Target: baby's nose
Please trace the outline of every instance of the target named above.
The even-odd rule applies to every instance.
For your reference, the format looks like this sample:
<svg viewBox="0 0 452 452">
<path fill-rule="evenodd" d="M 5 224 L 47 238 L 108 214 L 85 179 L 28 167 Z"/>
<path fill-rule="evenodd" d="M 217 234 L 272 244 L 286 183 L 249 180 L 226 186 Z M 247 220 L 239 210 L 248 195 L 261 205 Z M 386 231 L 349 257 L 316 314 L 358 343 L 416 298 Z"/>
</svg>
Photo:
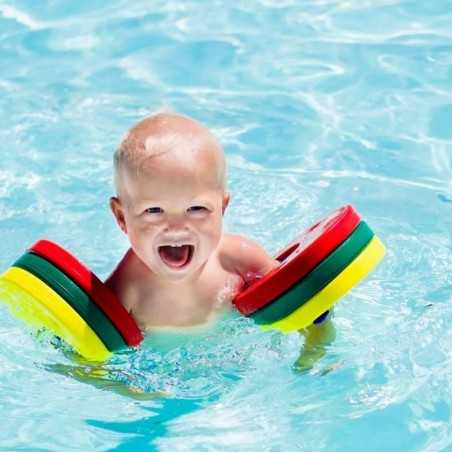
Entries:
<svg viewBox="0 0 452 452">
<path fill-rule="evenodd" d="M 186 220 L 183 216 L 178 215 L 174 215 L 170 217 L 168 217 L 167 222 L 165 229 L 165 231 L 170 231 L 175 232 L 180 231 L 184 231 L 187 229 Z"/>
</svg>

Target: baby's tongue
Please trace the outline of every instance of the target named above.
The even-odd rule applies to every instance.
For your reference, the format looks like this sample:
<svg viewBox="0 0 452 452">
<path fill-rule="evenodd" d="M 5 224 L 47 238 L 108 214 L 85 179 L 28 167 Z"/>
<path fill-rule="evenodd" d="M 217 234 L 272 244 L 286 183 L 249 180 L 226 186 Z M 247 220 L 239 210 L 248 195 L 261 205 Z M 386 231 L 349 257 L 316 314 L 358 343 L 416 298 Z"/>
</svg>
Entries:
<svg viewBox="0 0 452 452">
<path fill-rule="evenodd" d="M 184 245 L 182 246 L 163 246 L 159 247 L 159 253 L 161 258 L 168 266 L 173 267 L 182 267 L 188 261 L 189 255 L 189 245 Z"/>
</svg>

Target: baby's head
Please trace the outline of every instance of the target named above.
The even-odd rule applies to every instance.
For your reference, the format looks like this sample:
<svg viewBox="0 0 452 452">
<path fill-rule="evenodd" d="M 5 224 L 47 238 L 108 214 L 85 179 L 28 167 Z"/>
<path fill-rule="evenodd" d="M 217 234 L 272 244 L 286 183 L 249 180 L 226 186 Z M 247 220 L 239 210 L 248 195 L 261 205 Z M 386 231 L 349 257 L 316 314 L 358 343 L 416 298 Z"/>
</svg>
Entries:
<svg viewBox="0 0 452 452">
<path fill-rule="evenodd" d="M 114 156 L 114 178 L 117 196 L 111 198 L 110 205 L 119 226 L 128 236 L 135 254 L 156 275 L 174 280 L 180 280 L 195 274 L 203 267 L 218 244 L 222 234 L 222 217 L 229 201 L 229 196 L 226 191 L 226 167 L 223 151 L 218 142 L 205 126 L 185 116 L 175 114 L 161 113 L 146 118 L 134 126 L 123 139 Z"/>
</svg>

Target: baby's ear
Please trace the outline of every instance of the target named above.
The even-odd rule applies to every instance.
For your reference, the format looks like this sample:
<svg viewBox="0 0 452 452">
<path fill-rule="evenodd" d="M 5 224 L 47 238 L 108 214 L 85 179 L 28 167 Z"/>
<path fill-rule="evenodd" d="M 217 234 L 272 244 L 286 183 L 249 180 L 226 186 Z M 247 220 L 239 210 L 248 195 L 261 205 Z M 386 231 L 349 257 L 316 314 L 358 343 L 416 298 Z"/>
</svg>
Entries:
<svg viewBox="0 0 452 452">
<path fill-rule="evenodd" d="M 230 198 L 230 197 L 229 193 L 225 193 L 223 196 L 222 207 L 222 213 L 224 216 L 224 213 L 229 204 Z"/>
<path fill-rule="evenodd" d="M 123 232 L 127 234 L 127 230 L 126 225 L 123 209 L 120 201 L 119 198 L 115 197 L 111 197 L 110 200 L 110 207 L 119 227 Z"/>
</svg>

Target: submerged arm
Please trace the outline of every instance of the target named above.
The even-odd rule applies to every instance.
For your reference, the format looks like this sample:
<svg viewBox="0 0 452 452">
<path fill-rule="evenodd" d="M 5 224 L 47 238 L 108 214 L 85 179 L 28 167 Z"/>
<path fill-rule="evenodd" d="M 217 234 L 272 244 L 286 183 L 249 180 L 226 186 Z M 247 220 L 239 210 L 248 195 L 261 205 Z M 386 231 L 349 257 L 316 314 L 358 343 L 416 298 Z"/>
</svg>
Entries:
<svg viewBox="0 0 452 452">
<path fill-rule="evenodd" d="M 334 342 L 336 335 L 336 331 L 332 319 L 331 313 L 329 313 L 326 319 L 319 324 L 313 324 L 299 331 L 305 338 L 305 342 L 299 357 L 295 363 L 295 367 L 299 370 L 304 371 L 309 371 L 326 353 L 329 346 Z"/>
<path fill-rule="evenodd" d="M 113 372 L 103 365 L 98 363 L 91 362 L 70 350 L 64 350 L 65 355 L 75 364 L 70 365 L 59 363 L 44 366 L 46 370 L 66 377 L 71 377 L 78 381 L 92 386 L 98 389 L 115 393 L 119 395 L 139 401 L 152 400 L 160 397 L 170 395 L 162 392 L 148 392 L 137 386 L 132 383 L 126 382 L 134 377 L 124 371 L 117 371 Z M 117 378 L 121 373 L 121 379 Z"/>
</svg>

